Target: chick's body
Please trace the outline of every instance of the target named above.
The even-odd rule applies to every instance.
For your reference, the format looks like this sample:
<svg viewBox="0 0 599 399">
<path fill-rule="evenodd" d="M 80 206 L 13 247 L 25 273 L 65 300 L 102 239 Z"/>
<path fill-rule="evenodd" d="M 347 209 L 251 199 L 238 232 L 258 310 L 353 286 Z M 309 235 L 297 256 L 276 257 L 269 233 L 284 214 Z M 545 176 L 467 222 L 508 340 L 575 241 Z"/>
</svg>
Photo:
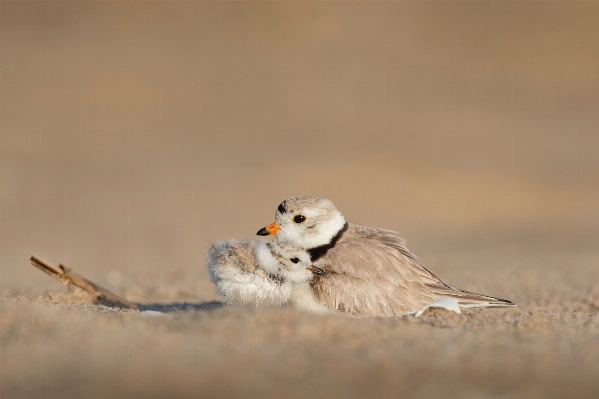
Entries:
<svg viewBox="0 0 599 399">
<path fill-rule="evenodd" d="M 229 240 L 214 243 L 208 252 L 208 268 L 211 280 L 214 284 L 219 295 L 223 297 L 226 303 L 235 305 L 252 304 L 259 306 L 277 306 L 287 304 L 301 309 L 319 312 L 329 311 L 326 307 L 317 301 L 310 286 L 313 275 L 311 269 L 310 256 L 303 250 L 286 242 L 267 242 L 260 240 L 251 240 L 243 241 Z"/>
</svg>

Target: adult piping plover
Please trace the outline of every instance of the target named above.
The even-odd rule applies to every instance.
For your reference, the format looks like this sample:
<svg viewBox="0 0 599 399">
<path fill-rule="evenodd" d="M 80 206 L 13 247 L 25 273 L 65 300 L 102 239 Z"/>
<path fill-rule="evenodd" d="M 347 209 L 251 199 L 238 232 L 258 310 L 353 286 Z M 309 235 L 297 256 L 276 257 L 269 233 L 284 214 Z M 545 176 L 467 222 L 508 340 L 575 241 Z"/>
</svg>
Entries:
<svg viewBox="0 0 599 399">
<path fill-rule="evenodd" d="M 500 307 L 515 306 L 511 301 L 461 290 L 450 286 L 423 265 L 420 259 L 410 252 L 406 246 L 406 242 L 392 231 L 347 223 L 342 215 L 330 200 L 309 196 L 302 196 L 285 200 L 279 205 L 275 214 L 275 222 L 258 231 L 258 235 L 276 234 L 275 239 L 294 243 L 307 251 L 313 264 L 324 271 L 323 275 L 315 276 L 311 284 L 315 295 L 321 303 L 332 309 L 355 315 L 380 315 L 389 316 L 415 312 L 431 302 L 444 297 L 456 298 L 462 308 L 483 307 Z"/>
<path fill-rule="evenodd" d="M 309 253 L 304 250 L 288 242 L 280 241 L 267 242 L 260 240 L 237 241 L 230 240 L 213 243 L 208 253 L 208 268 L 211 280 L 215 285 L 218 292 L 228 304 L 254 304 L 258 306 L 268 306 L 288 304 L 300 309 L 316 312 L 326 312 L 330 310 L 315 298 L 310 282 L 314 276 L 324 272 L 311 264 Z"/>
</svg>

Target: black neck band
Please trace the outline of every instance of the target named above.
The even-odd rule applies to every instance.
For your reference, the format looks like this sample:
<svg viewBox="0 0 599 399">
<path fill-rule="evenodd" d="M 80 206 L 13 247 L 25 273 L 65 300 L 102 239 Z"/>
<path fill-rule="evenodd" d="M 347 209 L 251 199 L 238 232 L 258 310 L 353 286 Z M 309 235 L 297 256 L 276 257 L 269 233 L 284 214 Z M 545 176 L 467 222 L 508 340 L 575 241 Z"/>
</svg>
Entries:
<svg viewBox="0 0 599 399">
<path fill-rule="evenodd" d="M 315 261 L 326 254 L 328 250 L 334 247 L 342 236 L 347 230 L 349 226 L 347 221 L 342 228 L 338 232 L 331 240 L 329 243 L 324 245 L 313 248 L 307 250 L 313 263 Z"/>
</svg>

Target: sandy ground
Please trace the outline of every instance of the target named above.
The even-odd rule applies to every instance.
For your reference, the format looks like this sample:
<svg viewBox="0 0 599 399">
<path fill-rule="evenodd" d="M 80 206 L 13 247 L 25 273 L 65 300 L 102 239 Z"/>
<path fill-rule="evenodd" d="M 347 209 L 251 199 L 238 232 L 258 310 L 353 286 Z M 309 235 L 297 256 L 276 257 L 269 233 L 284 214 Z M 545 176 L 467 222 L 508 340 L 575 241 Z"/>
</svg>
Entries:
<svg viewBox="0 0 599 399">
<path fill-rule="evenodd" d="M 185 291 L 168 283 L 123 289 L 126 296 L 143 303 L 142 310 L 161 310 L 166 316 L 145 317 L 137 311 L 122 311 L 85 302 L 81 296 L 53 287 L 50 293 L 5 291 L 1 307 L 2 397 L 236 397 L 465 397 L 532 398 L 595 397 L 599 387 L 599 325 L 598 252 L 588 247 L 572 251 L 566 245 L 525 250 L 512 248 L 499 257 L 496 242 L 488 247 L 454 249 L 432 256 L 447 265 L 440 272 L 461 286 L 507 297 L 520 303 L 516 309 L 469 310 L 459 315 L 440 310 L 416 318 L 356 318 L 339 315 L 318 316 L 284 308 L 221 307 L 210 294 Z M 472 264 L 485 264 L 498 270 L 483 273 Z"/>
<path fill-rule="evenodd" d="M 0 189 L 0 398 L 215 397 L 596 398 L 599 391 L 599 117 L 599 7 L 597 2 L 225 2 L 0 2 Z M 312 315 L 285 308 L 222 307 L 205 270 L 205 252 L 214 239 L 251 237 L 270 221 L 280 200 L 302 194 L 331 198 L 350 222 L 397 230 L 429 268 L 454 286 L 515 301 L 518 308 L 466 311 L 459 315 L 436 310 L 419 318 L 354 318 L 341 315 Z M 63 264 L 149 310 L 163 311 L 166 315 L 152 317 L 99 304 L 59 284 L 28 264 L 30 254 Z"/>
</svg>

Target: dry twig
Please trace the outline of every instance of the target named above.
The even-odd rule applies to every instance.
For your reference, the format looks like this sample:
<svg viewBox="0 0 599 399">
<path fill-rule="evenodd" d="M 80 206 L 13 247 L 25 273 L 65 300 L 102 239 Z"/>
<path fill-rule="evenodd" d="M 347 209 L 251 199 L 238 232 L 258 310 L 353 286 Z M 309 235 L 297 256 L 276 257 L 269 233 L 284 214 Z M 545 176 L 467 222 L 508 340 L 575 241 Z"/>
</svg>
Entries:
<svg viewBox="0 0 599 399">
<path fill-rule="evenodd" d="M 62 265 L 56 266 L 42 259 L 32 255 L 30 259 L 32 265 L 36 267 L 60 282 L 67 285 L 73 285 L 87 292 L 92 295 L 98 300 L 105 300 L 119 305 L 125 308 L 138 309 L 137 305 L 103 288 L 88 280 Z"/>
</svg>

